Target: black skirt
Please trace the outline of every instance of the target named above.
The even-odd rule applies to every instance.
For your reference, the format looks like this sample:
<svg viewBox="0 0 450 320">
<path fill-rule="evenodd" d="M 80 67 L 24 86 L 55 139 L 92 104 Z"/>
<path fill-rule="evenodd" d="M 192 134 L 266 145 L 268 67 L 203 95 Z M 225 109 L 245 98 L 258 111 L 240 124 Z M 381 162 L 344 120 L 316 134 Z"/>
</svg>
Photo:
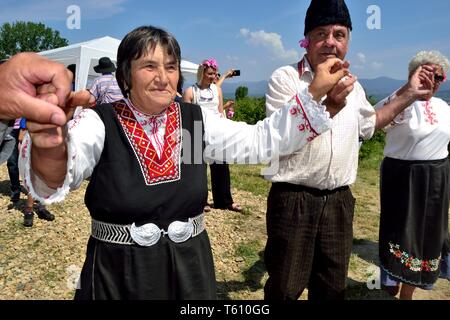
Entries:
<svg viewBox="0 0 450 320">
<path fill-rule="evenodd" d="M 206 230 L 197 236 L 181 243 L 176 243 L 163 236 L 155 245 L 148 247 L 133 245 L 114 244 L 101 241 L 91 237 L 88 244 L 86 259 L 80 277 L 80 288 L 76 291 L 75 300 L 209 300 L 217 300 L 216 285 L 212 252 L 208 236 Z"/>
<path fill-rule="evenodd" d="M 439 278 L 439 269 L 442 262 L 442 254 L 444 245 L 448 232 L 449 186 L 449 159 L 426 161 L 406 161 L 389 158 L 385 158 L 382 163 L 380 188 L 381 208 L 379 243 L 380 267 L 393 278 L 402 282 L 419 287 L 433 284 Z"/>
</svg>

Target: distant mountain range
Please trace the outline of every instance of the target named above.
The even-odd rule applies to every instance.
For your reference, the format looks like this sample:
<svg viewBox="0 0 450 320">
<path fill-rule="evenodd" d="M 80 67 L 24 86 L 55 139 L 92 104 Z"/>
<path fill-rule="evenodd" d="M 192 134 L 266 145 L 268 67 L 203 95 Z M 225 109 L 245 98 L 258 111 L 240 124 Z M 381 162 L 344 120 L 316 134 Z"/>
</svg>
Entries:
<svg viewBox="0 0 450 320">
<path fill-rule="evenodd" d="M 360 79 L 359 81 L 366 91 L 369 96 L 373 96 L 378 99 L 382 99 L 405 84 L 405 80 L 398 80 L 386 77 L 380 77 L 375 79 Z M 229 82 L 225 81 L 222 86 L 224 97 L 230 99 L 234 98 L 236 88 L 240 86 L 246 86 L 249 90 L 249 96 L 260 97 L 264 96 L 267 88 L 267 81 L 247 82 Z M 440 90 L 437 95 L 450 103 L 450 81 L 449 81 L 442 84 Z"/>
</svg>

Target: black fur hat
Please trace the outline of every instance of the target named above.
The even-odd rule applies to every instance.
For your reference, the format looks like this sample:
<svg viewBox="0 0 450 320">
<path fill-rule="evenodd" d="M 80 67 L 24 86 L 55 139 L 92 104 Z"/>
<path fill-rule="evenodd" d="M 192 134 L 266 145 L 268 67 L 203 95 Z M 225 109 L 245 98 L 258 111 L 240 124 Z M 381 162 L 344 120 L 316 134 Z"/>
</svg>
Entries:
<svg viewBox="0 0 450 320">
<path fill-rule="evenodd" d="M 335 24 L 340 24 L 345 26 L 352 30 L 352 24 L 349 12 L 344 0 L 312 0 L 310 5 L 307 11 L 305 21 L 305 28 L 304 35 L 317 27 L 326 25 Z"/>
</svg>

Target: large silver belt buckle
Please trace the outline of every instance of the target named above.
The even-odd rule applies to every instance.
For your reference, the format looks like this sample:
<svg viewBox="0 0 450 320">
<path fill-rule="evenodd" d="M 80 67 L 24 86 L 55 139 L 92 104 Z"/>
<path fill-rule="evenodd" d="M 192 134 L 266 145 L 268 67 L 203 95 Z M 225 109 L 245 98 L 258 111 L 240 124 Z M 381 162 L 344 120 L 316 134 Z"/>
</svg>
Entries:
<svg viewBox="0 0 450 320">
<path fill-rule="evenodd" d="M 159 227 L 155 224 L 151 223 L 145 224 L 139 227 L 137 227 L 134 222 L 130 228 L 130 234 L 133 240 L 138 244 L 142 246 L 151 246 L 157 243 L 161 236 L 161 231 Z"/>
<path fill-rule="evenodd" d="M 168 228 L 168 235 L 171 240 L 177 243 L 179 243 L 183 242 L 187 240 L 192 236 L 193 230 L 193 225 L 190 219 L 188 222 L 175 221 L 170 224 Z"/>
<path fill-rule="evenodd" d="M 192 236 L 193 230 L 193 224 L 190 220 L 187 222 L 175 221 L 170 224 L 167 232 L 159 228 L 156 224 L 150 223 L 137 227 L 134 222 L 130 228 L 130 234 L 133 240 L 138 244 L 142 246 L 151 246 L 155 244 L 160 240 L 161 234 L 167 234 L 170 239 L 174 242 L 179 243 L 183 242 L 187 240 Z"/>
</svg>

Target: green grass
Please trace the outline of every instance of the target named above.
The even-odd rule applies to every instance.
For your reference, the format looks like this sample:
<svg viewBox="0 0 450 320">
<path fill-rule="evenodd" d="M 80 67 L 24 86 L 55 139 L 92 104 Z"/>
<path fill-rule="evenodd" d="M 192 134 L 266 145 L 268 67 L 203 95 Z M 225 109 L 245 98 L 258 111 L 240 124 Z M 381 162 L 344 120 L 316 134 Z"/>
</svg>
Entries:
<svg viewBox="0 0 450 320">
<path fill-rule="evenodd" d="M 244 260 L 247 267 L 248 267 L 254 263 L 258 260 L 259 260 L 259 253 L 261 249 L 261 244 L 259 240 L 254 240 L 252 241 L 247 243 L 243 243 L 239 245 L 236 249 L 235 254 L 238 257 L 242 257 Z"/>
<path fill-rule="evenodd" d="M 231 185 L 234 188 L 247 191 L 259 196 L 267 196 L 270 188 L 271 183 L 265 179 L 261 175 L 261 171 L 267 166 L 261 165 L 230 165 Z"/>
<path fill-rule="evenodd" d="M 235 256 L 240 257 L 244 259 L 244 265 L 241 269 L 244 280 L 245 285 L 252 291 L 257 290 L 262 288 L 261 280 L 265 272 L 266 272 L 265 267 L 263 260 L 263 246 L 260 240 L 255 240 L 248 242 L 239 244 L 235 251 Z"/>
</svg>

